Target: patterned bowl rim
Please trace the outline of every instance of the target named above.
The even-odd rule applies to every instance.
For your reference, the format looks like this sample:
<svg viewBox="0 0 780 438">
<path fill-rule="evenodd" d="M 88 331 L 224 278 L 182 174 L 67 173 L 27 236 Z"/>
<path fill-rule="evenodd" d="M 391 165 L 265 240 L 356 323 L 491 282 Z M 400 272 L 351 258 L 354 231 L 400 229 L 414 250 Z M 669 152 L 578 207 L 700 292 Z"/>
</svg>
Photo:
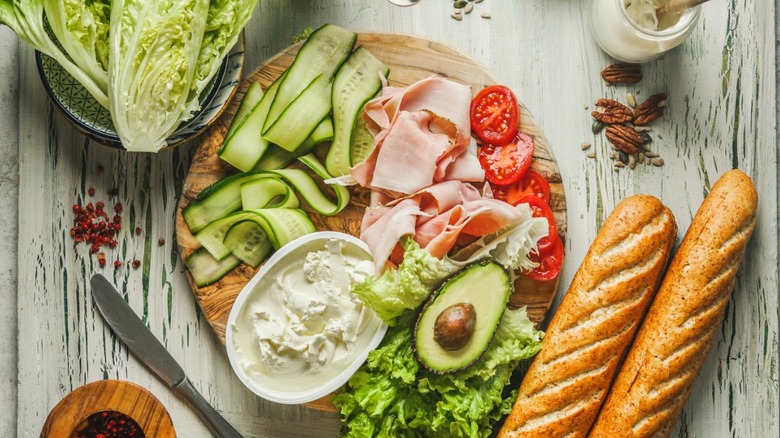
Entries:
<svg viewBox="0 0 780 438">
<path fill-rule="evenodd" d="M 236 43 L 225 58 L 211 82 L 206 95 L 202 100 L 200 108 L 192 118 L 181 123 L 170 137 L 177 139 L 173 142 L 169 142 L 163 150 L 180 145 L 197 137 L 216 121 L 227 109 L 230 103 L 237 92 L 245 68 L 246 54 L 245 50 L 246 46 L 245 31 L 242 31 Z M 51 87 L 43 66 L 43 56 L 49 57 L 36 50 L 35 55 L 37 69 L 47 95 L 57 109 L 76 130 L 90 139 L 101 145 L 116 149 L 125 150 L 116 134 L 112 135 L 106 135 L 87 124 L 65 105 Z M 229 93 L 219 107 L 207 121 L 199 120 L 210 108 L 214 100 L 227 86 Z M 204 123 L 200 128 L 186 135 L 181 135 L 184 130 L 198 122 Z M 238 60 L 239 64 L 233 68 L 229 68 L 229 63 Z M 64 74 L 70 74 L 63 69 Z M 226 74 L 230 71 L 231 75 Z"/>
</svg>

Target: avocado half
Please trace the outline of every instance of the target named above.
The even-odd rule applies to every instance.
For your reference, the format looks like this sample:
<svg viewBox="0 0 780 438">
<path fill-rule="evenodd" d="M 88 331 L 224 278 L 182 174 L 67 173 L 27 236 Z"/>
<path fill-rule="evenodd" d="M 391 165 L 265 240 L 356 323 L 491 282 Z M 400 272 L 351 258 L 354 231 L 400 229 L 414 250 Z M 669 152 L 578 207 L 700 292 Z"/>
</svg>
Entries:
<svg viewBox="0 0 780 438">
<path fill-rule="evenodd" d="M 423 307 L 414 326 L 413 341 L 413 348 L 418 361 L 430 371 L 441 374 L 459 371 L 468 367 L 478 360 L 488 347 L 504 312 L 513 289 L 513 282 L 509 273 L 503 266 L 492 260 L 474 262 L 448 279 L 428 300 Z"/>
</svg>

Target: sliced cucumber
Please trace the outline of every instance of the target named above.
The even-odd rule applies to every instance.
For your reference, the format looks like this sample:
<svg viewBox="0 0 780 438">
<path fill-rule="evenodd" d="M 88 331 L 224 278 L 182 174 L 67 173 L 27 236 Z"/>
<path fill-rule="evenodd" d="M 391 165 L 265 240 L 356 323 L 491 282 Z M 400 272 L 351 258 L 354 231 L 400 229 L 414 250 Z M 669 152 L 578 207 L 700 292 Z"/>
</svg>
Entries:
<svg viewBox="0 0 780 438">
<path fill-rule="evenodd" d="M 229 138 L 243 123 L 247 117 L 261 100 L 263 96 L 263 91 L 261 85 L 257 82 L 252 82 L 246 92 L 240 103 L 236 113 L 231 123 L 225 136 L 225 138 Z"/>
<path fill-rule="evenodd" d="M 253 107 L 233 133 L 228 135 L 218 152 L 220 158 L 240 170 L 245 172 L 250 170 L 255 166 L 269 146 L 269 141 L 261 136 L 261 127 L 265 121 L 272 103 L 285 74 L 283 74 L 271 85 L 258 103 Z"/>
<path fill-rule="evenodd" d="M 251 221 L 243 221 L 235 224 L 228 230 L 223 241 L 224 245 L 231 251 L 232 255 L 253 267 L 257 267 L 273 250 L 271 243 L 263 229 L 257 224 Z"/>
<path fill-rule="evenodd" d="M 278 249 L 293 239 L 309 233 L 315 231 L 313 224 L 303 211 L 298 209 L 276 208 L 272 209 L 246 210 L 234 213 L 212 222 L 194 235 L 196 239 L 216 260 L 221 260 L 231 255 L 231 249 L 224 244 L 225 236 L 232 226 L 238 222 L 251 221 L 260 226 L 267 236 L 274 249 Z"/>
<path fill-rule="evenodd" d="M 201 247 L 196 250 L 185 260 L 185 264 L 192 276 L 197 286 L 202 287 L 210 285 L 216 282 L 229 272 L 240 264 L 241 260 L 234 256 L 228 256 L 219 261 L 214 258 L 206 249 Z"/>
<path fill-rule="evenodd" d="M 362 117 L 358 117 L 352 131 L 350 145 L 351 165 L 353 166 L 365 161 L 373 149 L 375 144 L 373 135 L 369 132 L 365 122 Z"/>
<path fill-rule="evenodd" d="M 331 141 L 333 137 L 333 126 L 331 117 L 324 118 L 307 140 L 294 152 L 287 151 L 273 144 L 270 145 L 261 159 L 255 167 L 255 170 L 273 170 L 285 168 L 296 160 L 300 156 L 313 152 L 318 145 L 324 142 Z"/>
<path fill-rule="evenodd" d="M 357 38 L 356 34 L 340 27 L 330 24 L 326 24 L 312 33 L 300 49 L 277 93 L 263 128 L 263 135 L 271 127 L 292 102 L 319 76 L 325 76 L 329 81 L 341 65 L 348 57 Z"/>
<path fill-rule="evenodd" d="M 315 209 L 318 213 L 328 216 L 332 216 L 338 213 L 348 205 L 350 200 L 350 193 L 348 188 L 337 184 L 330 184 L 330 187 L 334 190 L 337 200 L 335 204 L 328 199 L 318 190 L 311 193 L 318 193 L 328 202 L 318 202 L 314 204 L 307 198 L 305 198 L 311 207 Z M 306 165 L 320 177 L 326 181 L 332 178 L 323 165 L 317 159 L 313 154 L 307 154 L 297 159 Z"/>
<path fill-rule="evenodd" d="M 325 163 L 329 174 L 333 176 L 339 176 L 347 174 L 352 166 L 351 137 L 357 121 L 361 116 L 365 103 L 377 94 L 382 85 L 380 72 L 386 77 L 389 72 L 389 68 L 363 47 L 358 47 L 337 72 L 332 89 L 332 97 L 334 132 L 334 138 Z"/>
<path fill-rule="evenodd" d="M 233 174 L 204 189 L 198 196 L 183 209 L 182 214 L 184 219 L 192 233 L 196 233 L 211 222 L 241 209 L 241 203 L 240 188 L 243 183 L 256 179 L 267 177 L 268 173 L 254 172 Z"/>
<path fill-rule="evenodd" d="M 317 77 L 294 101 L 290 103 L 284 111 L 270 127 L 263 132 L 263 138 L 290 152 L 296 151 L 314 131 L 320 123 L 329 113 L 331 109 L 331 98 L 332 78 L 323 74 Z"/>
<path fill-rule="evenodd" d="M 299 202 L 289 185 L 278 178 L 269 175 L 270 177 L 258 179 L 242 184 L 240 191 L 242 208 L 246 210 L 251 209 L 274 208 L 295 208 L 299 207 Z"/>
</svg>

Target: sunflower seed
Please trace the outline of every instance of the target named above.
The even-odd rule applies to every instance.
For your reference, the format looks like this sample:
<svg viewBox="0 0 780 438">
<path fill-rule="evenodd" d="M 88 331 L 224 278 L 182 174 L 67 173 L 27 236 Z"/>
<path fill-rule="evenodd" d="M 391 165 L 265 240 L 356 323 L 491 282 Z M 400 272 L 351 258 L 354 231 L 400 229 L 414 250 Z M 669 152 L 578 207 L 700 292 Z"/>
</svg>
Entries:
<svg viewBox="0 0 780 438">
<path fill-rule="evenodd" d="M 633 108 L 636 108 L 637 104 L 636 100 L 633 94 L 629 92 L 629 93 L 626 94 L 626 100 L 629 105 Z"/>
<path fill-rule="evenodd" d="M 659 167 L 664 165 L 664 160 L 661 158 L 660 157 L 656 157 L 651 160 L 651 164 L 655 166 Z"/>
<path fill-rule="evenodd" d="M 484 0 L 474 0 L 474 3 L 480 3 Z"/>
<path fill-rule="evenodd" d="M 635 169 L 635 168 L 637 164 L 637 159 L 636 155 L 633 155 L 633 154 L 629 156 L 628 161 L 628 167 L 631 169 Z"/>
<path fill-rule="evenodd" d="M 480 14 L 481 17 L 485 19 L 490 19 L 491 17 L 490 13 L 484 12 Z"/>
<path fill-rule="evenodd" d="M 460 21 L 463 19 L 462 15 L 459 13 L 453 12 L 450 16 L 454 19 Z"/>
<path fill-rule="evenodd" d="M 581 144 L 581 150 L 586 150 L 590 148 L 592 144 L 584 142 Z"/>
<path fill-rule="evenodd" d="M 625 166 L 625 164 L 619 161 L 614 164 L 614 167 L 618 169 L 626 167 Z"/>
<path fill-rule="evenodd" d="M 472 12 L 474 5 L 473 7 L 473 3 L 467 3 L 463 10 L 464 14 L 468 14 Z"/>
<path fill-rule="evenodd" d="M 639 125 L 641 126 L 634 126 L 634 130 L 640 133 L 652 132 L 652 127 L 643 125 Z"/>
<path fill-rule="evenodd" d="M 587 158 L 595 159 L 596 158 L 596 154 L 595 152 L 591 152 L 587 154 Z"/>
<path fill-rule="evenodd" d="M 645 154 L 640 152 L 640 153 L 637 154 L 637 160 L 640 164 L 644 164 L 645 162 Z"/>
</svg>

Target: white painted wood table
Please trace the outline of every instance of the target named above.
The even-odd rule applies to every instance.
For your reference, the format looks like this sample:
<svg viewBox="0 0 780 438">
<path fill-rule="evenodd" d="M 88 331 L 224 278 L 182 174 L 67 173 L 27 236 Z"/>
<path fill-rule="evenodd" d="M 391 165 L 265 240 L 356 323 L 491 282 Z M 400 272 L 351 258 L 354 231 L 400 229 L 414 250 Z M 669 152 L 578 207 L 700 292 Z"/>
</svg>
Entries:
<svg viewBox="0 0 780 438">
<path fill-rule="evenodd" d="M 559 163 L 568 203 L 567 257 L 559 296 L 564 292 L 603 219 L 622 198 L 638 192 L 659 195 L 675 214 L 682 231 L 686 229 L 709 187 L 725 170 L 738 166 L 754 178 L 760 194 L 758 225 L 713 352 L 707 361 L 674 435 L 708 437 L 777 437 L 780 432 L 778 400 L 778 284 L 775 2 L 708 2 L 699 23 L 685 44 L 660 60 L 644 65 L 645 80 L 632 87 L 605 86 L 598 72 L 612 61 L 594 44 L 589 27 L 590 1 L 542 1 L 486 0 L 460 22 L 449 17 L 451 1 L 425 0 L 411 8 L 395 8 L 383 0 L 261 0 L 247 29 L 248 65 L 250 69 L 288 45 L 291 38 L 306 27 L 330 22 L 356 30 L 407 32 L 447 42 L 487 65 L 495 75 L 515 90 L 546 134 Z M 75 132 L 47 101 L 30 48 L 17 45 L 14 34 L 2 28 L 0 141 L 5 158 L 0 166 L 2 295 L 6 304 L 2 316 L 2 403 L 0 430 L 2 436 L 37 437 L 49 411 L 66 394 L 87 382 L 108 378 L 130 380 L 150 389 L 170 411 L 180 437 L 208 436 L 207 430 L 187 406 L 144 369 L 110 333 L 88 298 L 88 277 L 103 271 L 124 291 L 130 304 L 181 363 L 202 394 L 246 436 L 336 436 L 340 425 L 336 416 L 299 407 L 275 405 L 251 395 L 232 373 L 221 345 L 200 313 L 188 287 L 175 246 L 174 211 L 195 144 L 151 155 L 122 153 L 94 144 Z M 666 117 L 655 126 L 653 147 L 666 160 L 664 167 L 641 166 L 634 170 L 614 171 L 604 138 L 592 135 L 589 108 L 598 97 L 625 98 L 627 90 L 644 96 L 665 90 L 670 96 Z M 83 246 L 74 247 L 69 235 L 72 203 L 85 198 L 89 186 L 102 193 L 116 186 L 125 209 L 125 226 L 117 249 L 108 252 L 109 266 L 101 269 Z M 110 267 L 113 259 L 143 261 L 140 269 Z M 598 158 L 590 159 L 579 149 L 582 142 L 593 143 Z M 13 174 L 18 145 L 18 181 Z M 144 231 L 137 236 L 131 230 L 137 225 Z M 492 19 L 481 18 L 479 12 L 490 12 Z"/>
</svg>

